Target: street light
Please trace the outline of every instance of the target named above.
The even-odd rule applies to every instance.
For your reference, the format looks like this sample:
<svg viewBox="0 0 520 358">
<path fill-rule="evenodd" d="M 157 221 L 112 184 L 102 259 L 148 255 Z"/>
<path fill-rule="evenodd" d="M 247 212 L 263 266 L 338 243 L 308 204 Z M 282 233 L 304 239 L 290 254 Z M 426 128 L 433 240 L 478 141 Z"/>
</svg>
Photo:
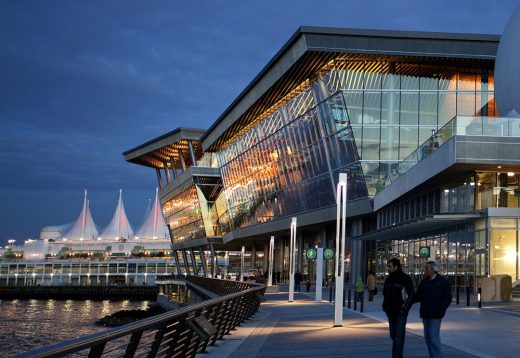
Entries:
<svg viewBox="0 0 520 358">
<path fill-rule="evenodd" d="M 297 218 L 293 216 L 290 228 L 290 240 L 289 263 L 289 302 L 292 302 L 294 299 L 294 286 L 295 266 L 295 262 L 296 240 L 296 234 Z"/>
<path fill-rule="evenodd" d="M 336 198 L 337 206 L 336 244 L 335 282 L 335 307 L 334 326 L 342 326 L 343 314 L 343 295 L 344 281 L 345 259 L 346 214 L 347 181 L 347 173 L 340 173 L 337 188 Z"/>
</svg>

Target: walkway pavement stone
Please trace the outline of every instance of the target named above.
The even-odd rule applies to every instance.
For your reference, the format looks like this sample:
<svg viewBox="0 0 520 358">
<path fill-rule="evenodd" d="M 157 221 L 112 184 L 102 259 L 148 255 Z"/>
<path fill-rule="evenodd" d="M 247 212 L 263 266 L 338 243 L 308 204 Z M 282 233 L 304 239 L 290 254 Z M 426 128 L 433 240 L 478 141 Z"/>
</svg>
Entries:
<svg viewBox="0 0 520 358">
<path fill-rule="evenodd" d="M 255 317 L 241 326 L 229 336 L 225 336 L 225 340 L 217 342 L 217 346 L 210 349 L 209 357 L 274 357 L 317 357 L 321 358 L 332 357 L 391 357 L 391 341 L 389 337 L 387 324 L 346 309 L 344 313 L 343 327 L 333 327 L 333 305 L 325 301 L 317 303 L 313 299 L 310 294 L 296 293 L 294 303 L 287 303 L 287 291 L 275 294 L 266 294 L 266 300 Z M 405 351 L 405 357 L 428 357 L 427 348 L 423 338 L 415 334 L 408 333 L 406 338 Z M 445 346 L 443 354 L 447 357 L 475 357 L 473 355 Z"/>
</svg>

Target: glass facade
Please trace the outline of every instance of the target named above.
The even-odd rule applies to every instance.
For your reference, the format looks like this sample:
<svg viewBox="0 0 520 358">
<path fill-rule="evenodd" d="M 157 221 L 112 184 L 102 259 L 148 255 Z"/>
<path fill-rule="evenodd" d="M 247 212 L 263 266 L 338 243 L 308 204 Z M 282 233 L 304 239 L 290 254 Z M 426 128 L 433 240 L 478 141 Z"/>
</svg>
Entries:
<svg viewBox="0 0 520 358">
<path fill-rule="evenodd" d="M 250 127 L 217 153 L 224 187 L 222 195 L 218 200 L 225 209 L 225 214 L 219 210 L 219 220 L 224 232 L 274 219 L 334 205 L 335 199 L 334 192 L 339 171 L 349 173 L 351 185 L 348 201 L 374 195 L 385 186 L 385 178 L 397 167 L 398 163 L 408 156 L 437 130 L 458 115 L 496 116 L 492 69 L 476 67 L 463 68 L 438 65 L 375 61 L 358 61 L 336 60 L 315 80 L 298 93 L 289 95 L 283 104 L 258 117 Z"/>
<path fill-rule="evenodd" d="M 220 163 L 224 189 L 223 194 L 226 202 L 230 230 L 291 215 L 334 205 L 335 201 L 334 189 L 340 172 L 347 172 L 349 176 L 349 200 L 367 197 L 367 192 L 363 180 L 354 136 L 350 126 L 342 92 L 339 92 L 317 106 L 294 118 L 280 115 L 273 117 L 272 127 L 268 127 L 269 121 L 265 121 L 240 138 L 233 144 L 221 152 Z M 295 108 L 294 113 L 300 113 Z"/>
<path fill-rule="evenodd" d="M 393 257 L 399 257 L 404 271 L 410 274 L 416 284 L 421 280 L 424 265 L 431 259 L 440 264 L 440 273 L 446 276 L 453 285 L 462 286 L 478 287 L 478 280 L 489 275 L 510 275 L 513 282 L 519 279 L 519 265 L 518 258 L 520 218 L 510 217 L 490 217 L 478 220 L 473 223 L 450 227 L 442 231 L 406 240 L 378 241 L 375 263 L 376 270 L 379 280 L 383 281 L 386 273 L 386 261 Z M 430 257 L 424 258 L 419 256 L 419 247 L 428 246 L 432 253 Z"/>
<path fill-rule="evenodd" d="M 217 177 L 207 177 L 191 176 L 185 181 L 168 194 L 169 199 L 165 200 L 163 206 L 163 213 L 165 217 L 166 224 L 169 225 L 172 242 L 187 241 L 200 238 L 217 236 L 222 234 L 218 219 L 216 199 L 222 188 L 221 179 Z"/>
</svg>

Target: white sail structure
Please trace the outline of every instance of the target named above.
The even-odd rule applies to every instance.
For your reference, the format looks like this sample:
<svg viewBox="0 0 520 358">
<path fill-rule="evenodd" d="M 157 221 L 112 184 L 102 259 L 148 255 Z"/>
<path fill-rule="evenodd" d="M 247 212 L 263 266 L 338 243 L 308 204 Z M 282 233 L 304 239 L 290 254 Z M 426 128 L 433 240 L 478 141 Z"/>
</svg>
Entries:
<svg viewBox="0 0 520 358">
<path fill-rule="evenodd" d="M 151 209 L 145 221 L 141 227 L 137 232 L 136 237 L 140 239 L 165 240 L 169 241 L 170 237 L 168 228 L 165 222 L 160 203 L 158 193 L 158 187 L 156 191 L 155 199 L 151 207 Z"/>
<path fill-rule="evenodd" d="M 95 240 L 98 238 L 99 233 L 95 224 L 92 217 L 89 207 L 89 203 L 87 197 L 87 190 L 85 190 L 84 196 L 84 200 L 82 210 L 78 218 L 70 230 L 66 234 L 62 239 L 64 241 L 68 240 L 72 241 Z"/>
<path fill-rule="evenodd" d="M 101 238 L 105 240 L 113 240 L 128 239 L 133 237 L 133 230 L 127 218 L 122 198 L 122 190 L 119 190 L 119 196 L 118 203 L 114 214 L 110 222 L 101 234 Z"/>
</svg>

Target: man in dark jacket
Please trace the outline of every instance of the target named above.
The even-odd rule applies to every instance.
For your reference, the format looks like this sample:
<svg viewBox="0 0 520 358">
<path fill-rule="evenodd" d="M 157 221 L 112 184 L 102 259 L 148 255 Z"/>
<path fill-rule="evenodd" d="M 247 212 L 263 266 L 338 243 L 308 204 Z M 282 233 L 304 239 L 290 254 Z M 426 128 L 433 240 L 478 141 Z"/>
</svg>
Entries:
<svg viewBox="0 0 520 358">
<path fill-rule="evenodd" d="M 429 261 L 425 266 L 424 272 L 426 277 L 420 283 L 416 294 L 414 298 L 414 302 L 420 302 L 420 315 L 423 321 L 425 340 L 427 344 L 430 357 L 435 358 L 442 356 L 440 336 L 440 329 L 441 321 L 444 316 L 446 311 L 452 300 L 451 288 L 448 280 L 444 277 L 438 274 L 439 270 L 437 264 L 433 261 Z"/>
<path fill-rule="evenodd" d="M 405 330 L 408 312 L 411 305 L 414 292 L 413 284 L 411 278 L 401 270 L 401 265 L 399 259 L 393 258 L 387 261 L 387 267 L 389 275 L 384 282 L 383 293 L 383 310 L 388 316 L 390 336 L 393 342 L 392 349 L 392 358 L 402 358 L 403 356 L 405 337 Z"/>
</svg>

